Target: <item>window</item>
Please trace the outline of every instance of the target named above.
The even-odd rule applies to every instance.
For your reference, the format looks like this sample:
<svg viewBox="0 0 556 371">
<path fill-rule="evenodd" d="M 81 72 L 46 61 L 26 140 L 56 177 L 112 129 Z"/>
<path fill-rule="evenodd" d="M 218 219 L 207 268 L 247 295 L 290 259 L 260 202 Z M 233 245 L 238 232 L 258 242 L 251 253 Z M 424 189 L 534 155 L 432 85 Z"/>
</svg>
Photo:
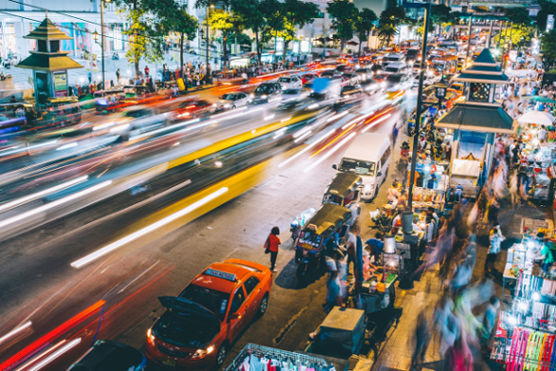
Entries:
<svg viewBox="0 0 556 371">
<path fill-rule="evenodd" d="M 250 294 L 259 283 L 260 281 L 254 276 L 252 276 L 246 281 L 244 285 L 247 295 L 251 295 Z"/>
<path fill-rule="evenodd" d="M 385 167 L 384 166 L 386 162 L 389 158 L 391 154 L 391 147 L 389 146 L 382 156 L 381 159 L 381 167 Z"/>
<path fill-rule="evenodd" d="M 236 292 L 233 298 L 231 307 L 230 312 L 230 314 L 236 313 L 244 301 L 245 299 L 245 295 L 242 287 L 240 287 Z"/>
</svg>

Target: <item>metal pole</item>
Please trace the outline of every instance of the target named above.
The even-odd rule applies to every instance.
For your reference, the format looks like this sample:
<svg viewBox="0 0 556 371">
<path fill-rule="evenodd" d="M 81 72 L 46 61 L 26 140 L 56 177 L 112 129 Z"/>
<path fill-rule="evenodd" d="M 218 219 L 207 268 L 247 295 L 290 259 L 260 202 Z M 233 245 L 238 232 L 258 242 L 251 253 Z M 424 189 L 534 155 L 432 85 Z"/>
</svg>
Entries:
<svg viewBox="0 0 556 371">
<path fill-rule="evenodd" d="M 408 193 L 408 207 L 410 211 L 412 211 L 413 189 L 415 178 L 417 151 L 419 137 L 422 99 L 424 74 L 426 65 L 427 45 L 427 39 L 430 16 L 431 5 L 430 1 L 425 9 L 424 28 L 422 43 L 422 49 L 420 70 L 418 90 L 415 121 L 415 132 L 413 140 L 412 157 L 411 161 L 410 178 Z"/>
<path fill-rule="evenodd" d="M 493 27 L 494 19 L 491 19 L 490 24 L 488 36 L 487 43 L 487 48 L 490 48 L 491 44 L 491 42 Z"/>
<path fill-rule="evenodd" d="M 468 41 L 466 55 L 464 68 L 463 68 L 464 70 L 466 66 L 469 59 L 470 53 L 471 44 L 472 28 L 472 17 L 470 14 L 469 18 L 468 27 Z"/>
<path fill-rule="evenodd" d="M 104 16 L 103 12 L 104 8 L 104 0 L 100 0 L 100 6 L 101 28 L 101 58 L 102 80 L 102 87 L 104 91 L 106 89 L 105 84 L 105 65 L 104 44 Z"/>
<path fill-rule="evenodd" d="M 209 64 L 209 6 L 207 3 L 206 10 L 206 68 L 208 68 Z"/>
</svg>

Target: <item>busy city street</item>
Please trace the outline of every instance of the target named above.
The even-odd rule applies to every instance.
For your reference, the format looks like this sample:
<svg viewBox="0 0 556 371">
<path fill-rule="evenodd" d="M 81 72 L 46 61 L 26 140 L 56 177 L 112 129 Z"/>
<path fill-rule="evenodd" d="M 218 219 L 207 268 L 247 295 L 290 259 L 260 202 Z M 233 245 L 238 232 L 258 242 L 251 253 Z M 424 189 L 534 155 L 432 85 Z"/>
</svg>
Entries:
<svg viewBox="0 0 556 371">
<path fill-rule="evenodd" d="M 556 54 L 555 5 L 546 1 L 425 3 L 276 0 L 185 1 L 109 0 L 58 2 L 0 1 L 0 301 L 0 370 L 210 370 L 241 371 L 556 370 L 556 202 Z"/>
</svg>

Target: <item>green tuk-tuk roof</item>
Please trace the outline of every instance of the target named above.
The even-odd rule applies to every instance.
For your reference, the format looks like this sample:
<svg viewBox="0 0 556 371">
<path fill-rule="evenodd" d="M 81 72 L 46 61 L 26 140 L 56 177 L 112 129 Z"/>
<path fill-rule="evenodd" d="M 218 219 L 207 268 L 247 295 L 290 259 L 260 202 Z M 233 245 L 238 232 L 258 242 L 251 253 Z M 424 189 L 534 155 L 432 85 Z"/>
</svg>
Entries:
<svg viewBox="0 0 556 371">
<path fill-rule="evenodd" d="M 336 195 L 343 198 L 356 189 L 362 184 L 362 177 L 352 172 L 338 172 L 326 190 L 326 194 L 331 194 Z"/>
<path fill-rule="evenodd" d="M 306 225 L 307 229 L 310 225 L 314 225 L 316 228 L 316 234 L 321 235 L 329 233 L 334 229 L 340 225 L 346 222 L 351 216 L 351 211 L 345 207 L 333 204 L 324 204 L 317 212 L 309 221 Z"/>
</svg>

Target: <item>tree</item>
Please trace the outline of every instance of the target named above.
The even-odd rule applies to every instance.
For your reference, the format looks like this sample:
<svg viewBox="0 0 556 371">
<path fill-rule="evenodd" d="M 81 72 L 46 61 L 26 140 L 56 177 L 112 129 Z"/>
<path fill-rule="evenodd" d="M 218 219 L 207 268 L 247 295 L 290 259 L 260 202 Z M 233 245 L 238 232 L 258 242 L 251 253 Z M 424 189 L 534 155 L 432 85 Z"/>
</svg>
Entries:
<svg viewBox="0 0 556 371">
<path fill-rule="evenodd" d="M 126 53 L 126 57 L 134 66 L 136 77 L 138 77 L 140 73 L 139 65 L 142 58 L 154 62 L 162 59 L 163 53 L 163 34 L 161 34 L 161 25 L 158 20 L 154 15 L 157 9 L 155 0 L 115 0 L 115 4 L 119 7 L 119 12 L 123 14 L 129 26 L 123 33 L 129 37 L 129 46 Z"/>
<path fill-rule="evenodd" d="M 259 0 L 231 0 L 231 8 L 239 18 L 245 28 L 250 30 L 254 33 L 256 46 L 257 60 L 260 65 L 261 61 L 261 56 L 262 52 L 261 47 L 262 44 L 261 39 L 261 34 L 265 26 L 265 19 L 261 1 Z"/>
<path fill-rule="evenodd" d="M 369 35 L 374 26 L 374 22 L 377 18 L 376 14 L 371 10 L 367 8 L 363 8 L 358 14 L 357 18 L 354 25 L 359 41 L 358 50 L 358 56 L 361 57 L 361 48 L 363 41 L 368 40 Z"/>
<path fill-rule="evenodd" d="M 285 19 L 284 15 L 283 4 L 277 0 L 263 0 L 261 4 L 264 12 L 265 23 L 271 31 L 274 37 L 274 54 L 273 59 L 276 60 L 276 50 L 278 33 L 283 32 L 285 25 Z"/>
<path fill-rule="evenodd" d="M 431 14 L 430 18 L 431 22 L 431 28 L 436 25 L 441 35 L 444 31 L 444 28 L 454 22 L 455 18 L 454 14 L 451 12 L 451 8 L 447 6 L 443 5 L 431 5 Z"/>
<path fill-rule="evenodd" d="M 541 0 L 537 3 L 539 4 L 541 8 L 537 15 L 537 26 L 539 30 L 539 31 L 544 32 L 546 29 L 547 22 L 547 18 L 549 14 L 556 16 L 556 4 L 549 1 L 543 0 Z"/>
<path fill-rule="evenodd" d="M 346 42 L 353 38 L 354 34 L 354 24 L 358 15 L 358 11 L 354 4 L 348 0 L 334 0 L 328 3 L 327 7 L 327 11 L 333 19 L 332 25 L 336 32 L 337 37 L 340 39 L 340 52 L 342 52 Z"/>
<path fill-rule="evenodd" d="M 394 37 L 397 33 L 397 29 L 396 28 L 393 24 L 386 23 L 384 24 L 379 26 L 378 36 L 381 41 L 382 46 L 388 46 L 391 42 Z"/>
<path fill-rule="evenodd" d="M 551 68 L 556 60 L 556 29 L 552 29 L 552 30 L 542 35 L 540 40 L 541 44 L 541 51 L 543 54 L 543 58 L 546 62 L 549 67 L 547 70 Z"/>
<path fill-rule="evenodd" d="M 187 7 L 184 5 L 178 4 L 178 2 L 174 0 L 156 0 L 157 4 L 157 14 L 160 20 L 160 24 L 165 34 L 172 32 L 179 34 L 180 56 L 180 64 L 181 76 L 183 76 L 183 67 L 184 63 L 183 56 L 184 43 L 185 39 L 191 40 L 195 38 L 199 23 L 196 18 L 188 14 Z"/>
<path fill-rule="evenodd" d="M 284 44 L 283 55 L 284 61 L 286 56 L 288 44 L 295 39 L 296 33 L 296 28 L 302 29 L 307 24 L 312 23 L 319 13 L 319 9 L 317 5 L 313 3 L 297 0 L 285 0 L 284 2 L 283 11 L 285 19 L 285 25 L 283 34 Z"/>
<path fill-rule="evenodd" d="M 521 25 L 517 25 L 513 24 L 505 33 L 503 32 L 498 34 L 494 36 L 493 41 L 495 44 L 499 42 L 501 36 L 504 43 L 508 38 L 510 43 L 510 44 L 516 46 L 517 50 L 518 49 L 522 48 L 529 44 L 534 35 L 534 28 L 529 26 Z"/>
<path fill-rule="evenodd" d="M 227 44 L 228 36 L 234 28 L 237 21 L 234 17 L 234 13 L 221 9 L 212 9 L 209 15 L 208 21 L 210 29 L 220 32 L 222 37 L 222 48 L 223 66 L 226 67 L 227 66 L 228 58 Z"/>
<path fill-rule="evenodd" d="M 505 14 L 509 21 L 513 23 L 513 24 L 524 25 L 530 25 L 531 23 L 531 17 L 530 19 L 528 10 L 522 7 L 515 7 L 513 8 L 509 8 L 505 9 Z"/>
</svg>

